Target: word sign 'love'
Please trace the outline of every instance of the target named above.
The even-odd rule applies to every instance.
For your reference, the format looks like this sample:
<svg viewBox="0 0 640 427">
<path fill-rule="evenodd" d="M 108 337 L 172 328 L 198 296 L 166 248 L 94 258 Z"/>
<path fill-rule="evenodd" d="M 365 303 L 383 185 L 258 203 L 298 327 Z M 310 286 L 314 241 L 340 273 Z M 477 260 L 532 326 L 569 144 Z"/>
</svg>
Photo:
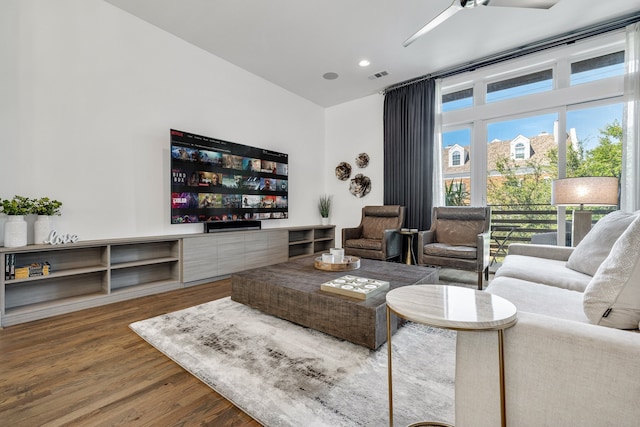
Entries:
<svg viewBox="0 0 640 427">
<path fill-rule="evenodd" d="M 59 234 L 54 230 L 52 230 L 49 235 L 49 237 L 43 242 L 53 245 L 69 243 L 74 243 L 78 241 L 79 237 L 74 234 Z"/>
</svg>

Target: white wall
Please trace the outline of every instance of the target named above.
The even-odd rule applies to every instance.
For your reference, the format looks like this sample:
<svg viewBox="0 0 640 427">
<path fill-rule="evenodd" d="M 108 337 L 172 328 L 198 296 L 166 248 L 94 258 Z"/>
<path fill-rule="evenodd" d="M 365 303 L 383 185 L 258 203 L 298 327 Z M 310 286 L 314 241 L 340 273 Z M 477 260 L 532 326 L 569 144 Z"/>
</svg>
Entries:
<svg viewBox="0 0 640 427">
<path fill-rule="evenodd" d="M 383 95 L 376 94 L 367 97 L 325 109 L 326 156 L 326 172 L 324 172 L 326 193 L 333 195 L 333 203 L 330 222 L 336 225 L 336 245 L 341 246 L 341 230 L 345 227 L 355 227 L 360 223 L 362 206 L 383 204 Z M 372 180 L 372 189 L 369 194 L 361 198 L 354 197 L 349 191 L 349 180 L 345 181 L 338 180 L 335 175 L 335 167 L 342 161 L 348 162 L 352 167 L 351 179 L 360 172 Z M 366 152 L 370 157 L 370 164 L 365 168 L 358 168 L 355 163 L 355 159 L 361 152 Z"/>
<path fill-rule="evenodd" d="M 101 0 L 2 0 L 0 25 L 10 21 L 18 25 L 3 25 L 2 34 L 9 42 L 0 44 L 0 57 L 9 60 L 7 70 L 3 70 L 2 95 L 8 94 L 0 104 L 3 128 L 10 127 L 0 139 L 0 198 L 9 198 L 16 194 L 32 197 L 46 196 L 63 201 L 63 216 L 54 219 L 54 228 L 60 232 L 78 234 L 82 240 L 90 239 L 202 232 L 202 225 L 171 225 L 169 193 L 169 128 L 289 153 L 289 220 L 263 221 L 263 228 L 320 223 L 316 200 L 324 191 L 317 179 L 324 174 L 324 109 L 222 60 Z"/>
</svg>

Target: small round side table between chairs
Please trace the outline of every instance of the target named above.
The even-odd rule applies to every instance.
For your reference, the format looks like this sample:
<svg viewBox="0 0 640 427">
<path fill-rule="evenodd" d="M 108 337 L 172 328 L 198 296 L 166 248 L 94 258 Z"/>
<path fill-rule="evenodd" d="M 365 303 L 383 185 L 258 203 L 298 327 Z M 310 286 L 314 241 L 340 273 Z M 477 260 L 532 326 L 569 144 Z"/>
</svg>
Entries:
<svg viewBox="0 0 640 427">
<path fill-rule="evenodd" d="M 486 292 L 456 286 L 436 285 L 412 285 L 393 289 L 386 294 L 388 372 L 389 412 L 390 427 L 393 427 L 392 347 L 391 342 L 391 313 L 414 322 L 435 327 L 461 331 L 497 330 L 498 335 L 500 404 L 502 427 L 506 426 L 504 369 L 503 330 L 514 325 L 517 320 L 517 311 L 515 306 L 505 299 Z M 433 422 L 418 422 L 409 427 L 430 426 L 453 427 L 448 424 Z"/>
</svg>

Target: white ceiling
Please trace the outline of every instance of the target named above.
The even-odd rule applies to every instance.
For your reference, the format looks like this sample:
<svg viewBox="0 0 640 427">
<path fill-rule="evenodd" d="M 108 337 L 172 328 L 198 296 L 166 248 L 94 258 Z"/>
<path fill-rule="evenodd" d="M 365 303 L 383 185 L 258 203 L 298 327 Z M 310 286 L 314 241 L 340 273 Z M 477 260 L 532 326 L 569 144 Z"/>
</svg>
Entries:
<svg viewBox="0 0 640 427">
<path fill-rule="evenodd" d="M 639 11 L 640 0 L 562 0 L 549 10 L 493 7 L 481 7 L 463 10 L 406 48 L 401 43 L 413 33 L 451 4 L 450 0 L 104 0 L 238 66 L 321 106 L 328 107 L 375 93 L 392 84 L 441 70 L 548 37 Z M 390 75 L 371 81 L 367 76 L 386 70 Z M 334 80 L 327 80 L 322 77 L 326 72 L 335 72 L 340 76 Z M 372 62 L 368 68 L 359 68 L 358 61 L 365 58 Z"/>
</svg>

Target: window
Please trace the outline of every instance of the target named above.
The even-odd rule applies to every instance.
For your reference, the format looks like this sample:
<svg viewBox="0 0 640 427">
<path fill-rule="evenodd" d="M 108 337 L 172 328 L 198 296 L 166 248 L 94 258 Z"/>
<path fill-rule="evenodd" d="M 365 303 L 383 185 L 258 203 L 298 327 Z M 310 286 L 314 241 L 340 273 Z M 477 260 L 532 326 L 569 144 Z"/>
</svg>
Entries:
<svg viewBox="0 0 640 427">
<path fill-rule="evenodd" d="M 460 166 L 461 164 L 461 156 L 459 151 L 456 151 L 452 153 L 452 166 Z"/>
<path fill-rule="evenodd" d="M 470 205 L 537 203 L 549 206 L 551 180 L 575 173 L 594 173 L 593 166 L 579 166 L 589 157 L 593 159 L 596 153 L 587 154 L 602 141 L 601 129 L 609 129 L 609 136 L 617 135 L 622 118 L 625 42 L 625 32 L 621 30 L 514 59 L 443 79 L 441 84 L 442 96 L 442 148 L 447 157 L 443 157 L 443 182 L 465 182 Z M 465 99 L 465 109 L 445 108 L 445 104 Z M 451 149 L 456 144 L 462 148 L 460 166 L 452 166 L 458 162 Z M 514 188 L 510 195 L 500 194 L 508 192 L 507 188 Z M 473 90 L 459 88 L 471 86 Z"/>
<path fill-rule="evenodd" d="M 589 82 L 614 76 L 623 76 L 624 72 L 624 51 L 620 51 L 572 63 L 571 66 L 571 85 L 574 85 Z"/>
<path fill-rule="evenodd" d="M 540 92 L 552 90 L 553 81 L 552 79 L 553 75 L 552 70 L 545 70 L 491 83 L 487 85 L 487 103 L 509 99 Z"/>
<path fill-rule="evenodd" d="M 525 147 L 523 143 L 517 143 L 519 144 L 515 145 L 515 149 L 514 158 L 517 160 L 521 160 L 525 158 Z"/>
<path fill-rule="evenodd" d="M 443 95 L 442 98 L 442 111 L 450 111 L 473 106 L 473 89 L 471 88 L 462 90 Z"/>
</svg>

